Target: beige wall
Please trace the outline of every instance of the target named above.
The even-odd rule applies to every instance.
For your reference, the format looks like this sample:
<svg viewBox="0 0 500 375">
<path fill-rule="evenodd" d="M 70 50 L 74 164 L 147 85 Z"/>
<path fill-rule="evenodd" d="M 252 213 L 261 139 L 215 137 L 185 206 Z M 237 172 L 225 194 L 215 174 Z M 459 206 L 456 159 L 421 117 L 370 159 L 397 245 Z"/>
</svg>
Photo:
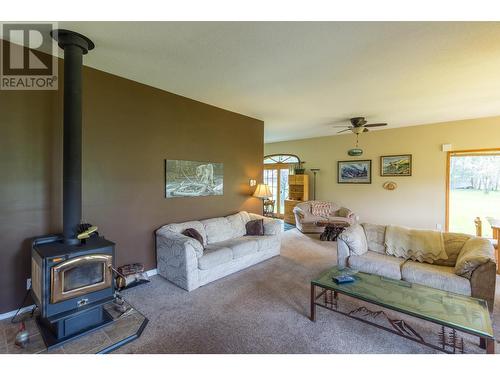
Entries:
<svg viewBox="0 0 500 375">
<path fill-rule="evenodd" d="M 347 150 L 354 147 L 356 137 L 352 134 L 315 138 L 303 140 L 265 144 L 265 154 L 282 153 L 294 153 L 307 162 L 305 168 L 321 168 L 317 180 L 316 198 L 320 200 L 331 200 L 350 208 L 358 214 L 361 222 L 390 223 L 422 228 L 436 229 L 438 225 L 445 226 L 445 206 L 446 152 L 441 152 L 441 144 L 450 143 L 453 150 L 474 149 L 500 147 L 500 117 L 484 118 L 368 132 L 360 136 L 360 147 L 365 151 L 361 157 L 351 157 L 347 155 Z M 337 160 L 372 159 L 372 184 L 337 184 Z M 413 173 L 411 177 L 380 177 L 380 155 L 413 154 Z M 382 188 L 382 184 L 390 179 L 398 184 L 397 190 L 389 191 Z"/>
</svg>

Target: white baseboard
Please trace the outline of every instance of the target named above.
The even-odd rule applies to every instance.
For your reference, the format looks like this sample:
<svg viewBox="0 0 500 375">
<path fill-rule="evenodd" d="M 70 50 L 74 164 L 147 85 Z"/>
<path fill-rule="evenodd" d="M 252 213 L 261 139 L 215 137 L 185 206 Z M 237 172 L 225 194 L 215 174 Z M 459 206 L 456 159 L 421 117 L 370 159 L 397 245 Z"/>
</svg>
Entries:
<svg viewBox="0 0 500 375">
<path fill-rule="evenodd" d="M 16 314 L 17 310 L 12 311 L 1 314 L 0 315 L 0 321 L 2 320 L 11 318 Z M 149 270 L 147 271 L 146 272 L 149 278 L 150 277 L 151 277 L 158 274 L 157 268 Z M 22 308 L 19 313 L 21 314 L 34 308 L 35 306 L 36 305 L 31 305 Z"/>
<path fill-rule="evenodd" d="M 155 269 L 153 269 L 146 271 L 147 275 L 150 277 L 158 274 L 158 271 L 156 267 Z"/>
<path fill-rule="evenodd" d="M 15 310 L 1 314 L 0 315 L 0 320 L 8 319 L 13 317 L 16 314 L 17 310 Z M 21 314 L 25 312 L 29 311 L 35 307 L 35 305 L 31 305 L 22 308 L 19 313 Z"/>
</svg>

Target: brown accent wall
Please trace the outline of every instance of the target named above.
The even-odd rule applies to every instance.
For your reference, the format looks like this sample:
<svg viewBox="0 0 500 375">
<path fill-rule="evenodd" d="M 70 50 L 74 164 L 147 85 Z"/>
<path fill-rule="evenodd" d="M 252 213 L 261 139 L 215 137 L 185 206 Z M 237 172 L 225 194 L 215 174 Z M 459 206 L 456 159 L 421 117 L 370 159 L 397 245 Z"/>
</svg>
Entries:
<svg viewBox="0 0 500 375">
<path fill-rule="evenodd" d="M 142 261 L 148 270 L 155 268 L 154 230 L 166 223 L 226 215 L 241 210 L 261 212 L 261 201 L 251 197 L 247 179 L 261 179 L 263 151 L 263 122 L 160 90 L 84 66 L 83 125 L 83 220 L 99 226 L 99 232 L 117 244 L 117 265 Z M 25 282 L 30 273 L 30 237 L 62 231 L 62 90 L 56 91 L 0 91 L 0 272 L 0 313 L 13 310 L 21 303 L 25 290 Z M 164 162 L 166 158 L 224 162 L 224 195 L 219 197 L 175 198 L 164 199 Z M 63 78 L 63 68 L 60 63 L 59 83 Z"/>
</svg>

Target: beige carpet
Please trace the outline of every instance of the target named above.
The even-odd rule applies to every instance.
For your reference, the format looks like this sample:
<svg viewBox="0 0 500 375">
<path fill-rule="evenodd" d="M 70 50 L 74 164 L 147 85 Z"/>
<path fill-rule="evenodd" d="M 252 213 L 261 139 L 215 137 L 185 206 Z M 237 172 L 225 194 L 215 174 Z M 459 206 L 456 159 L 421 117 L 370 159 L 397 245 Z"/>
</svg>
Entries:
<svg viewBox="0 0 500 375">
<path fill-rule="evenodd" d="M 274 258 L 190 292 L 184 291 L 159 276 L 153 277 L 151 283 L 131 289 L 125 293 L 125 297 L 151 320 L 140 339 L 119 349 L 117 353 L 437 353 L 434 350 L 372 326 L 318 307 L 317 320 L 314 324 L 308 319 L 310 280 L 336 263 L 336 243 L 319 241 L 317 236 L 306 236 L 294 229 L 284 233 L 281 256 Z M 418 331 L 437 336 L 437 328 L 415 320 L 408 319 Z M 480 352 L 475 341 L 466 341 L 466 352 Z M 343 299 L 341 302 L 357 308 L 357 301 Z M 496 326 L 500 315 L 496 308 L 493 321 Z"/>
</svg>

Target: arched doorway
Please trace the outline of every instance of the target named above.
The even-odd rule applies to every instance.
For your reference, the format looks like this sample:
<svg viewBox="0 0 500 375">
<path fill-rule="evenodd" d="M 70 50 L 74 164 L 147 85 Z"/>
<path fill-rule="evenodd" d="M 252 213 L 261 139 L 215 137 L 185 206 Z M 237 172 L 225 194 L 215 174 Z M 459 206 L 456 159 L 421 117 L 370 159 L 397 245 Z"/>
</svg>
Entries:
<svg viewBox="0 0 500 375">
<path fill-rule="evenodd" d="M 297 155 L 289 154 L 273 154 L 264 156 L 264 166 L 263 181 L 270 187 L 273 194 L 273 199 L 276 203 L 274 207 L 274 211 L 275 215 L 282 218 L 284 214 L 284 202 L 288 197 L 288 176 L 290 175 L 294 168 L 298 167 L 300 163 L 300 159 Z"/>
</svg>

